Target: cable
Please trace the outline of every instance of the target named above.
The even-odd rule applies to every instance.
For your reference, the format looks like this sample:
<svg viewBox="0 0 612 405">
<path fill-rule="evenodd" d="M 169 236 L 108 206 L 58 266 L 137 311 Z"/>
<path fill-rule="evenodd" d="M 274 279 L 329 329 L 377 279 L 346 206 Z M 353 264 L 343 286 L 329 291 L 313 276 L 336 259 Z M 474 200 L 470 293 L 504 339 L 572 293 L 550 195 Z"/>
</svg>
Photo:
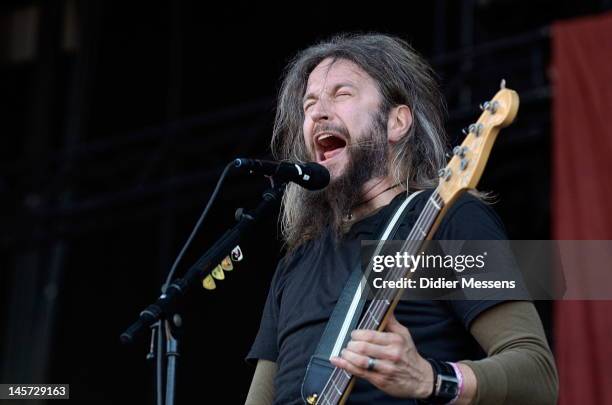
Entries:
<svg viewBox="0 0 612 405">
<path fill-rule="evenodd" d="M 181 259 L 192 241 L 192 240 L 199 229 L 204 219 L 207 215 L 229 171 L 233 166 L 233 161 L 228 163 L 223 171 L 211 196 L 205 208 L 184 245 L 174 262 L 162 287 L 162 293 L 164 293 L 169 285 Z"/>
</svg>

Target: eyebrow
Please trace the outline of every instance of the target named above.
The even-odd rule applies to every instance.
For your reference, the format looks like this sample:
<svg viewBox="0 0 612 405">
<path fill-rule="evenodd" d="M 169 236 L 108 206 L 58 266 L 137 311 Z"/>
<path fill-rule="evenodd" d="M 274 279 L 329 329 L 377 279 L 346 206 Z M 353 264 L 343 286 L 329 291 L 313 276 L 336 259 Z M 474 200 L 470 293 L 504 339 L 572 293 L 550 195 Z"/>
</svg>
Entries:
<svg viewBox="0 0 612 405">
<path fill-rule="evenodd" d="M 333 92 L 335 92 L 339 89 L 343 87 L 350 87 L 356 89 L 356 87 L 353 83 L 347 82 L 337 83 L 333 88 Z M 316 98 L 316 97 L 315 93 L 311 92 L 309 92 L 304 96 L 302 100 L 302 104 L 304 104 L 307 100 Z"/>
</svg>

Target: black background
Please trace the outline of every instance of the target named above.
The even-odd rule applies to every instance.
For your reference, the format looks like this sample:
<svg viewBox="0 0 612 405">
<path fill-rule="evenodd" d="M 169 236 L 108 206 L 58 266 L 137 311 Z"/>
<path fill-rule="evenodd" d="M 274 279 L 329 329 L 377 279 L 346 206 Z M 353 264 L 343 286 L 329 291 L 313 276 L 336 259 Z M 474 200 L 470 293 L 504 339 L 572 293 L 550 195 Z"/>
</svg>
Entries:
<svg viewBox="0 0 612 405">
<path fill-rule="evenodd" d="M 548 239 L 549 213 L 551 76 L 548 27 L 557 20 L 598 13 L 611 8 L 607 1 L 487 1 L 380 2 L 335 4 L 299 2 L 271 4 L 223 2 L 9 1 L 0 6 L 2 52 L 0 94 L 4 102 L 0 150 L 1 240 L 2 345 L 3 383 L 39 382 L 70 383 L 73 403 L 153 403 L 152 367 L 146 360 L 147 338 L 127 347 L 119 344 L 119 334 L 158 293 L 160 283 L 205 204 L 224 165 L 236 156 L 266 157 L 274 112 L 274 100 L 284 66 L 297 50 L 342 31 L 380 31 L 406 38 L 436 66 L 449 106 L 448 132 L 453 144 L 461 140 L 460 129 L 479 117 L 478 103 L 495 94 L 502 77 L 523 96 L 517 123 L 501 133 L 480 186 L 496 194 L 495 210 L 501 215 L 512 239 Z M 179 368 L 178 403 L 209 402 L 221 394 L 224 403 L 238 403 L 244 400 L 253 370 L 242 361 L 255 335 L 275 261 L 281 256 L 275 217 L 267 218 L 241 245 L 246 258 L 212 293 L 198 288 L 185 302 L 183 313 L 185 325 Z M 232 222 L 235 208 L 254 206 L 267 183 L 263 179 L 232 175 L 180 267 L 184 271 Z M 15 62 L 8 55 L 16 34 L 8 23 L 15 14 L 34 6 L 40 14 L 36 56 Z M 75 14 L 78 47 L 66 50 L 61 46 L 68 10 Z M 36 374 L 45 380 L 32 382 L 31 371 L 39 353 L 28 347 L 44 338 L 49 362 Z M 36 319 L 49 308 L 45 296 L 54 303 L 49 335 L 37 336 Z M 547 330 L 551 328 L 548 304 L 539 305 Z M 13 327 L 21 321 L 35 325 L 31 335 Z M 15 304 L 22 287 L 21 299 L 32 303 L 32 309 Z M 29 352 L 35 353 L 29 361 L 20 360 Z M 477 46 L 494 43 L 491 49 Z"/>
</svg>

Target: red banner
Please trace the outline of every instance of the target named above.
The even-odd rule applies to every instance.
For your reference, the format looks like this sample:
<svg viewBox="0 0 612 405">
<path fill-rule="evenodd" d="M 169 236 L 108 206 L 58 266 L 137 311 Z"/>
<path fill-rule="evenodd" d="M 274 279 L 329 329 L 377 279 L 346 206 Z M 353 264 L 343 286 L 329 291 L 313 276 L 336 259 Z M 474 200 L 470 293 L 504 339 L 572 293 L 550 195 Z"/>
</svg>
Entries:
<svg viewBox="0 0 612 405">
<path fill-rule="evenodd" d="M 612 13 L 578 20 L 555 23 L 553 30 L 553 137 L 552 234 L 554 239 L 612 239 Z M 612 301 L 560 301 L 555 303 L 555 350 L 560 379 L 560 404 L 612 404 Z M 608 268 L 612 273 L 612 263 L 600 263 Z"/>
</svg>

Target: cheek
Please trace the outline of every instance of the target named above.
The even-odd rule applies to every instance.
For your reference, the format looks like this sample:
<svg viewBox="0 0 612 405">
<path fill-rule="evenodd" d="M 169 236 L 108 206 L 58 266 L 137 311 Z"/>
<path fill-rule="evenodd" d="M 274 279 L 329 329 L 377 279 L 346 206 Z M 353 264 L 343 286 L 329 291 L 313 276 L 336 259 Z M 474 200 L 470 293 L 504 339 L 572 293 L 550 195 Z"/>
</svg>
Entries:
<svg viewBox="0 0 612 405">
<path fill-rule="evenodd" d="M 343 105 L 339 110 L 339 116 L 342 126 L 344 126 L 346 130 L 348 130 L 350 135 L 353 136 L 360 134 L 367 126 L 367 117 L 369 116 L 368 111 L 362 108 L 357 108 L 360 106 L 350 105 Z"/>
<path fill-rule="evenodd" d="M 376 129 L 378 129 L 378 125 L 376 121 L 377 118 L 370 111 L 366 111 L 361 114 L 354 116 L 352 122 L 352 128 L 350 128 L 356 136 L 361 138 L 365 136 L 371 136 L 371 132 Z"/>
</svg>

